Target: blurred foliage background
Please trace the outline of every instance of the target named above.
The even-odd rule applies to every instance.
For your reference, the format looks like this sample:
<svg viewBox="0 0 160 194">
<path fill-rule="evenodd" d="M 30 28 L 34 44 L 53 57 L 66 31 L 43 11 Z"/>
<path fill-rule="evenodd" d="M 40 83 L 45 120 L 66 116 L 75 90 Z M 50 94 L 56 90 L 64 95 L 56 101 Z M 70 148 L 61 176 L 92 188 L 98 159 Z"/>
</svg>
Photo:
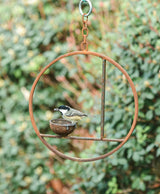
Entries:
<svg viewBox="0 0 160 194">
<path fill-rule="evenodd" d="M 130 140 L 117 152 L 105 159 L 89 163 L 80 163 L 62 159 L 52 153 L 43 145 L 35 134 L 31 124 L 28 109 L 28 100 L 33 81 L 42 68 L 54 59 L 62 54 L 80 49 L 82 21 L 78 8 L 79 1 L 56 0 L 21 0 L 17 1 L 1 0 L 0 7 L 0 111 L 0 193 L 26 194 L 31 193 L 63 194 L 72 193 L 79 194 L 83 193 L 108 194 L 126 193 L 137 194 L 156 194 L 160 192 L 160 77 L 160 0 L 154 0 L 119 0 L 93 1 L 93 13 L 89 18 L 89 50 L 102 53 L 112 58 L 124 67 L 132 79 L 137 89 L 139 100 L 139 116 L 136 128 Z M 53 134 L 49 129 L 49 120 L 61 116 L 53 113 L 53 108 L 62 104 L 66 104 L 86 112 L 89 116 L 84 122 L 80 123 L 74 134 L 82 136 L 98 136 L 100 129 L 101 62 L 102 61 L 94 57 L 75 56 L 63 59 L 47 70 L 37 85 L 33 105 L 35 118 L 40 132 Z M 134 109 L 133 95 L 126 79 L 114 66 L 107 63 L 105 134 L 107 137 L 116 138 L 124 137 L 129 130 L 133 119 Z M 117 143 L 88 142 L 50 139 L 47 141 L 61 151 L 68 155 L 83 157 L 94 157 L 107 152 L 115 147 Z"/>
</svg>

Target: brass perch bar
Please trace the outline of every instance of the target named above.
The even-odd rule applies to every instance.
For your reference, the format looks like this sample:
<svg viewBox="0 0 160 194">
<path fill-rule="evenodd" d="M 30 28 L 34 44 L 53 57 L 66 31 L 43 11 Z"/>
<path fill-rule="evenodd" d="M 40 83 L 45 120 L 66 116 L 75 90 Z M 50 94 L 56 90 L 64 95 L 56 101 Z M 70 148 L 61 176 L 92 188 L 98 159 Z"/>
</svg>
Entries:
<svg viewBox="0 0 160 194">
<path fill-rule="evenodd" d="M 98 138 L 85 137 L 71 136 L 67 136 L 65 137 L 57 135 L 44 134 L 40 134 L 41 137 L 55 138 L 59 138 L 64 139 L 62 138 L 66 139 L 70 139 L 83 140 L 99 141 L 103 141 L 116 142 L 122 142 L 125 140 L 123 139 L 114 139 L 102 138 L 104 139 Z"/>
</svg>

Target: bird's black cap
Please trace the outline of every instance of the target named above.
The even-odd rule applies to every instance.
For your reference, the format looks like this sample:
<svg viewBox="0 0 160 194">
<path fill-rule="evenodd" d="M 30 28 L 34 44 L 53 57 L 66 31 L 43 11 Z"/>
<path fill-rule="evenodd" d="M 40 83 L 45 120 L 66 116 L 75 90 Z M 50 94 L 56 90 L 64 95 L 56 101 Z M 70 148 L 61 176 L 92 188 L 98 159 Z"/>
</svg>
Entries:
<svg viewBox="0 0 160 194">
<path fill-rule="evenodd" d="M 62 105 L 58 107 L 58 109 L 69 110 L 70 110 L 70 107 L 69 107 L 65 105 Z"/>
</svg>

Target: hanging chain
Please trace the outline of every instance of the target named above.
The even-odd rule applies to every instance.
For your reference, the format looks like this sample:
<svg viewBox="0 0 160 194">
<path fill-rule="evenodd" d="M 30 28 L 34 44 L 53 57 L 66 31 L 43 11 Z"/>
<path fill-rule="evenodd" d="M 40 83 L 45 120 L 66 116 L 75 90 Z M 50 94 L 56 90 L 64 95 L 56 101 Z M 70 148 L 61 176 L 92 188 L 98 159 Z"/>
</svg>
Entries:
<svg viewBox="0 0 160 194">
<path fill-rule="evenodd" d="M 88 51 L 88 43 L 87 39 L 88 35 L 88 27 L 87 29 L 88 21 L 88 17 L 89 16 L 85 16 L 87 14 L 84 13 L 82 16 L 83 27 L 82 30 L 83 42 L 81 44 L 81 50 L 83 50 L 84 52 L 84 50 Z M 85 21 L 84 16 L 86 17 L 86 19 Z"/>
<path fill-rule="evenodd" d="M 81 44 L 81 50 L 86 51 L 88 51 L 88 44 L 87 40 L 88 34 L 88 27 L 87 29 L 88 23 L 88 16 L 91 14 L 92 10 L 92 4 L 90 0 L 80 0 L 79 6 L 79 10 L 82 16 L 83 27 L 82 30 L 83 42 Z M 89 10 L 88 13 L 83 13 L 82 8 L 82 4 L 87 2 L 89 6 Z M 86 19 L 83 18 L 85 17 Z"/>
</svg>

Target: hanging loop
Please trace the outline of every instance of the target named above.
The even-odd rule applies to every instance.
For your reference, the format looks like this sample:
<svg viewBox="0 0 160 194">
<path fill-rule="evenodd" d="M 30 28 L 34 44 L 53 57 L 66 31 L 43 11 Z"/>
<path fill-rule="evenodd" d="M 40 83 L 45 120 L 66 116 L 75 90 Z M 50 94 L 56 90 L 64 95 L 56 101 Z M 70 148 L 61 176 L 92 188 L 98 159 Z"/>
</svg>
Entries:
<svg viewBox="0 0 160 194">
<path fill-rule="evenodd" d="M 79 10 L 82 16 L 83 15 L 86 17 L 90 15 L 92 11 L 92 4 L 90 0 L 81 0 L 79 4 Z M 82 4 L 84 3 L 87 2 L 88 3 L 90 8 L 87 14 L 84 15 L 83 11 L 82 10 Z"/>
</svg>

